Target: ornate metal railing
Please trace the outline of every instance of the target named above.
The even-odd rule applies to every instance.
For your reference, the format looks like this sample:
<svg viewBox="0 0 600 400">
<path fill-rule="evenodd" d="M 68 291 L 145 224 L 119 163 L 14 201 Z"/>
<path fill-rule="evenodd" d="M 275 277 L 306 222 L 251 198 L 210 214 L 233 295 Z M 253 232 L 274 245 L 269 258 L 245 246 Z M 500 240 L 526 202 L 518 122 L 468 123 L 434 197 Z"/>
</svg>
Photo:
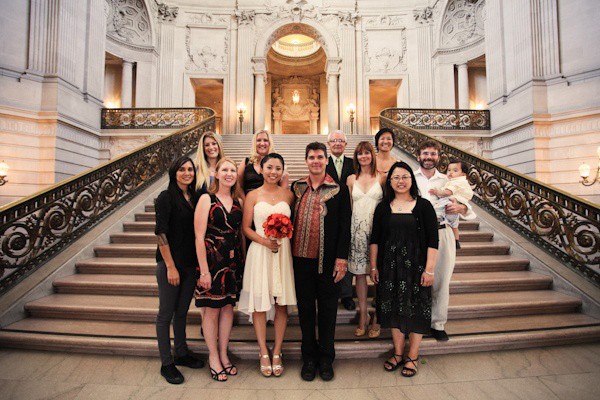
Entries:
<svg viewBox="0 0 600 400">
<path fill-rule="evenodd" d="M 381 112 L 386 114 L 388 118 L 405 126 L 415 129 L 454 130 L 490 130 L 490 114 L 488 110 L 467 110 L 445 109 L 412 109 L 390 108 Z"/>
<path fill-rule="evenodd" d="M 510 227 L 586 277 L 600 287 L 600 274 L 595 270 L 600 264 L 600 210 L 597 205 L 554 188 L 534 179 L 455 147 L 433 137 L 405 126 L 390 118 L 396 114 L 393 109 L 383 110 L 380 116 L 380 126 L 392 129 L 395 135 L 395 144 L 404 150 L 416 156 L 418 145 L 424 140 L 435 139 L 443 146 L 439 170 L 445 172 L 450 157 L 456 157 L 467 162 L 471 165 L 468 178 L 475 192 L 473 201 L 494 215 Z"/>
<path fill-rule="evenodd" d="M 0 276 L 8 269 L 8 274 L 0 279 L 0 294 L 4 293 L 41 265 L 113 212 L 118 208 L 161 176 L 168 168 L 171 161 L 178 155 L 191 153 L 196 150 L 200 135 L 205 131 L 214 129 L 215 119 L 213 110 L 205 109 L 202 114 L 206 116 L 195 125 L 178 131 L 113 160 L 67 180 L 39 193 L 0 208 Z"/>
<path fill-rule="evenodd" d="M 172 129 L 181 129 L 199 122 L 211 116 L 208 111 L 211 110 L 206 108 L 123 108 L 111 109 L 103 108 L 101 114 L 101 129 L 159 129 L 163 128 Z"/>
</svg>

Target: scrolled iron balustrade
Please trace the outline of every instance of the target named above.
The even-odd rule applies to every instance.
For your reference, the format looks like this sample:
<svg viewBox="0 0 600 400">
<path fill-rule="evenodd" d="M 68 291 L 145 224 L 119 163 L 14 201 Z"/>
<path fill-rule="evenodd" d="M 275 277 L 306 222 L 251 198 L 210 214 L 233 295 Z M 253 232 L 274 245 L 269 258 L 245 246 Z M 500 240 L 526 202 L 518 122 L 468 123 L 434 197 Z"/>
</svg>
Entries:
<svg viewBox="0 0 600 400">
<path fill-rule="evenodd" d="M 214 130 L 215 122 L 214 110 L 205 109 L 199 114 L 204 117 L 195 125 L 178 131 L 113 160 L 34 195 L 0 208 L 0 278 L 7 269 L 8 273 L 0 281 L 0 294 L 4 293 L 64 248 L 86 232 L 166 172 L 171 161 L 178 155 L 189 154 L 196 150 L 199 138 L 204 131 Z"/>
<path fill-rule="evenodd" d="M 402 125 L 416 129 L 449 130 L 490 130 L 490 114 L 488 110 L 467 110 L 445 109 L 410 109 L 390 108 L 383 111 L 388 118 Z"/>
<path fill-rule="evenodd" d="M 470 153 L 457 148 L 423 133 L 402 125 L 392 118 L 396 115 L 395 110 L 389 109 L 383 111 L 380 116 L 380 125 L 394 131 L 395 144 L 416 157 L 418 145 L 424 140 L 433 139 L 441 143 L 442 151 L 439 169 L 444 173 L 451 157 L 456 157 L 470 164 L 468 179 L 475 191 L 474 202 L 491 213 L 510 227 L 586 277 L 596 285 L 600 287 L 600 275 L 597 271 L 600 261 L 600 208 L 595 204 L 572 196 L 567 193 Z"/>
<path fill-rule="evenodd" d="M 174 129 L 181 129 L 199 122 L 209 117 L 208 109 L 204 108 L 120 108 L 110 109 L 104 108 L 101 113 L 101 129 L 163 129 L 167 128 Z"/>
</svg>

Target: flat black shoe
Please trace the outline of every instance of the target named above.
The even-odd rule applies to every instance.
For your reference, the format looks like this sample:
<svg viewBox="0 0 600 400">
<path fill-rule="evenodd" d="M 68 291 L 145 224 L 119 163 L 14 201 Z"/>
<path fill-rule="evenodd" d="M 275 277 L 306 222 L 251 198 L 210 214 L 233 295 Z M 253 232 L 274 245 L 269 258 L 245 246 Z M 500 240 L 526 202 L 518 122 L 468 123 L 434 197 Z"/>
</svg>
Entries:
<svg viewBox="0 0 600 400">
<path fill-rule="evenodd" d="M 331 381 L 334 377 L 334 371 L 331 363 L 321 363 L 319 366 L 319 374 L 322 380 L 325 381 Z"/>
<path fill-rule="evenodd" d="M 445 331 L 446 330 L 438 330 L 431 328 L 431 333 L 432 337 L 438 341 L 447 341 L 450 339 Z"/>
<path fill-rule="evenodd" d="M 193 354 L 192 353 L 188 353 L 188 354 L 182 357 L 175 357 L 174 359 L 175 365 L 189 367 L 187 368 L 198 369 L 204 367 L 205 364 L 204 361 Z"/>
<path fill-rule="evenodd" d="M 456 249 L 461 249 L 461 246 L 459 240 L 454 241 L 456 242 Z"/>
<path fill-rule="evenodd" d="M 312 381 L 315 379 L 317 371 L 317 366 L 315 362 L 313 361 L 308 361 L 303 364 L 301 371 L 301 378 L 305 381 Z"/>
<path fill-rule="evenodd" d="M 184 382 L 184 377 L 176 367 L 175 364 L 170 364 L 166 366 L 161 366 L 161 374 L 169 384 L 180 384 Z"/>
<path fill-rule="evenodd" d="M 356 308 L 356 306 L 354 301 L 351 297 L 347 297 L 341 299 L 342 304 L 346 310 L 355 310 Z"/>
</svg>

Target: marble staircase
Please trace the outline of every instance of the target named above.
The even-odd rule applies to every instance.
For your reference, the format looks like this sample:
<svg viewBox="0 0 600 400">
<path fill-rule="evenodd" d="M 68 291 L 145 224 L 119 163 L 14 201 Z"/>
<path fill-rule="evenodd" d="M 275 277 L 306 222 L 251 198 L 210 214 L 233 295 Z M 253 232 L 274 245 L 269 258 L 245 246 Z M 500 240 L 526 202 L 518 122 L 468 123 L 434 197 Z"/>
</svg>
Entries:
<svg viewBox="0 0 600 400">
<path fill-rule="evenodd" d="M 54 293 L 25 304 L 28 317 L 0 329 L 0 346 L 63 351 L 141 355 L 157 355 L 154 322 L 158 305 L 155 266 L 154 209 L 150 197 L 144 211 L 135 214 L 135 221 L 125 222 L 115 227 L 108 244 L 95 246 L 95 257 L 77 262 L 77 274 L 53 280 Z M 531 271 L 529 259 L 513 254 L 510 244 L 496 239 L 493 226 L 483 226 L 480 221 L 461 222 L 462 248 L 458 251 L 455 271 L 451 283 L 451 297 L 447 330 L 451 337 L 450 342 L 440 343 L 425 337 L 421 354 L 433 354 L 541 346 L 596 341 L 600 338 L 600 320 L 581 313 L 582 299 L 553 289 L 554 284 L 552 276 Z M 390 334 L 384 330 L 380 339 L 354 338 L 357 312 L 338 308 L 337 351 L 340 358 L 378 357 L 391 348 Z M 276 150 L 284 156 L 291 181 L 305 175 L 304 146 L 310 140 L 325 140 L 324 136 L 296 135 L 275 136 Z M 253 330 L 246 316 L 236 311 L 230 349 L 237 357 L 254 359 L 258 353 Z M 222 137 L 227 154 L 238 162 L 249 155 L 251 135 L 230 135 Z M 284 351 L 288 357 L 300 357 L 300 333 L 296 310 L 291 313 Z M 192 303 L 189 315 L 188 336 L 192 349 L 205 353 L 206 348 L 199 332 L 200 314 Z M 372 136 L 349 136 L 348 156 L 359 140 L 372 140 Z M 268 327 L 268 335 L 272 340 L 274 328 Z"/>
</svg>

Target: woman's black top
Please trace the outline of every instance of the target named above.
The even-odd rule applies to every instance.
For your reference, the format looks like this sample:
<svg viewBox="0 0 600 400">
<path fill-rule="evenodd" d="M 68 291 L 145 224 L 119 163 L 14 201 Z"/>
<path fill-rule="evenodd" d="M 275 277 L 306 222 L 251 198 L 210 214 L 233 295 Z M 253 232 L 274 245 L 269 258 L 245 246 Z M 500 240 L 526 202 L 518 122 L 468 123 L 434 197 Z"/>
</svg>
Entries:
<svg viewBox="0 0 600 400">
<path fill-rule="evenodd" d="M 411 213 L 415 218 L 417 226 L 417 232 L 420 245 L 420 250 L 422 254 L 427 254 L 427 248 L 438 249 L 439 236 L 437 218 L 433 207 L 429 201 L 421 197 L 417 197 L 417 201 Z M 391 214 L 391 210 L 389 204 L 382 200 L 377 207 L 374 213 L 372 231 L 370 242 L 372 244 L 377 244 L 383 246 L 383 239 L 388 236 L 389 225 L 385 222 L 389 220 Z M 384 249 L 379 249 L 378 256 L 382 256 Z"/>
<path fill-rule="evenodd" d="M 260 174 L 257 173 L 254 167 L 254 164 L 250 162 L 248 158 L 246 158 L 246 165 L 244 171 L 244 185 L 243 190 L 246 195 L 251 191 L 256 189 L 263 185 L 264 181 L 264 177 Z"/>
<path fill-rule="evenodd" d="M 155 201 L 156 220 L 155 235 L 165 234 L 167 238 L 173 260 L 178 270 L 187 269 L 191 269 L 195 270 L 198 266 L 198 262 L 195 247 L 194 218 L 194 212 L 197 201 L 195 194 L 191 199 L 191 203 L 186 201 L 182 193 L 175 195 L 166 190 L 159 195 Z M 157 246 L 156 257 L 157 262 L 164 261 L 162 255 Z"/>
</svg>

